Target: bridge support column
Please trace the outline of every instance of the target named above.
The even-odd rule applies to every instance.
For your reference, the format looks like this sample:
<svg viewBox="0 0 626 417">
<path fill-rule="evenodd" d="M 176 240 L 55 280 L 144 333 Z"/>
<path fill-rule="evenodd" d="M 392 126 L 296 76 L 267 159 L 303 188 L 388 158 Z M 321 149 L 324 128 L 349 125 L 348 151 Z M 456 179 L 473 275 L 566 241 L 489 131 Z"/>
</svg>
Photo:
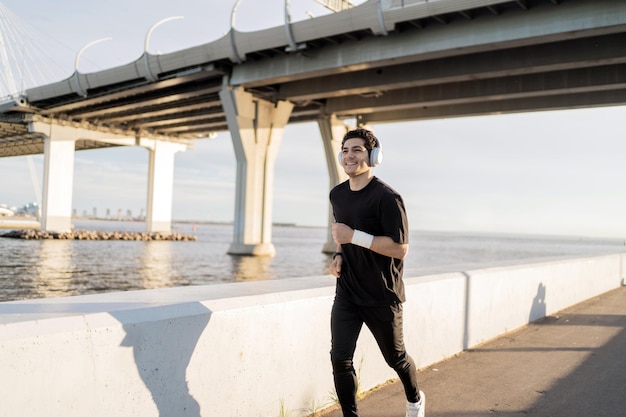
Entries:
<svg viewBox="0 0 626 417">
<path fill-rule="evenodd" d="M 146 232 L 171 232 L 173 189 L 174 163 L 174 157 L 177 152 L 186 150 L 186 145 L 166 141 L 154 140 L 151 145 L 146 146 L 150 152 L 149 163 L 149 172 L 146 215 Z"/>
<path fill-rule="evenodd" d="M 338 160 L 338 154 L 341 150 L 341 144 L 343 137 L 348 130 L 348 127 L 334 115 L 327 115 L 318 119 L 318 125 L 321 133 L 326 159 L 329 178 L 329 190 L 338 184 L 346 180 L 347 176 Z M 333 223 L 334 219 L 332 212 L 332 208 L 329 203 L 328 208 L 328 219 L 327 240 L 322 249 L 323 253 L 333 253 L 336 249 L 336 244 L 333 239 L 330 225 Z"/>
<path fill-rule="evenodd" d="M 234 220 L 234 237 L 229 249 L 228 254 L 240 255 L 275 256 L 275 248 L 271 241 L 272 225 L 272 202 L 275 161 L 284 130 L 294 105 L 285 101 L 274 103 L 257 98 L 239 88 L 225 87 L 220 94 L 233 144 L 237 163 L 236 182 L 236 194 Z"/>
<path fill-rule="evenodd" d="M 44 140 L 44 157 L 43 190 L 40 224 L 40 229 L 44 231 L 61 233 L 71 231 L 72 203 L 75 146 L 76 138 L 71 129 L 55 125 L 49 125 L 49 130 Z"/>
</svg>

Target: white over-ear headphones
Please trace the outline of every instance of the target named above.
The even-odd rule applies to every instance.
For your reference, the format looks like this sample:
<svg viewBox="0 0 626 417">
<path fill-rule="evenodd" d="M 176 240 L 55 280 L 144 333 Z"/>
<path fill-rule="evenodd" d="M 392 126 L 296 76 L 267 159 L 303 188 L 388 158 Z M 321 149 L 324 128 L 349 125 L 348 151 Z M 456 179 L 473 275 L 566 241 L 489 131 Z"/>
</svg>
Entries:
<svg viewBox="0 0 626 417">
<path fill-rule="evenodd" d="M 369 159 L 368 163 L 370 167 L 375 167 L 381 164 L 383 159 L 383 154 L 381 144 L 377 137 L 376 140 L 376 147 L 372 148 L 369 152 Z M 341 166 L 342 163 L 343 151 L 338 152 L 338 161 Z"/>
</svg>

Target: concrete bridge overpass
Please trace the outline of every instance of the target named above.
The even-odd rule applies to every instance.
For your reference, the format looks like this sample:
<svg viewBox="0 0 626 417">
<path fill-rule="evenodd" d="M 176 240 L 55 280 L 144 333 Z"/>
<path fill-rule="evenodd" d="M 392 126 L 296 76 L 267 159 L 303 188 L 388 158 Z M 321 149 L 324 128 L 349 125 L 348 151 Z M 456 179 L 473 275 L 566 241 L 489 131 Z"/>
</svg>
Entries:
<svg viewBox="0 0 626 417">
<path fill-rule="evenodd" d="M 208 137 L 215 132 L 230 131 L 237 161 L 237 180 L 235 224 L 231 254 L 272 255 L 271 230 L 273 168 L 285 124 L 317 120 L 326 154 L 330 187 L 344 178 L 336 159 L 346 119 L 355 119 L 362 125 L 395 121 L 626 104 L 626 0 L 370 0 L 352 9 L 300 22 L 287 22 L 282 26 L 244 34 L 235 30 L 212 42 L 164 55 L 145 54 L 129 64 L 94 73 L 77 73 L 65 80 L 31 89 L 0 104 L 0 157 L 45 153 L 42 229 L 67 230 L 70 226 L 74 151 L 109 146 L 143 146 L 151 150 L 146 228 L 153 231 L 170 229 L 174 153 L 184 150 L 195 139 Z"/>
</svg>

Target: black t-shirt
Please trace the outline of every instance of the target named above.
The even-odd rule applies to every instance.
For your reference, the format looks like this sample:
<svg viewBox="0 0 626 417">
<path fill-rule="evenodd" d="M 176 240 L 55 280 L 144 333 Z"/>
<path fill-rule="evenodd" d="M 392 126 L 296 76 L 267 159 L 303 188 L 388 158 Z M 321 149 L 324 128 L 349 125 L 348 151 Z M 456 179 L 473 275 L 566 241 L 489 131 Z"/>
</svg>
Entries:
<svg viewBox="0 0 626 417">
<path fill-rule="evenodd" d="M 388 236 L 397 243 L 408 244 L 408 223 L 404 204 L 400 195 L 389 186 L 374 176 L 366 187 L 357 191 L 350 190 L 348 180 L 331 189 L 330 198 L 335 221 L 346 224 L 352 228 L 377 236 Z M 402 280 L 403 260 L 388 257 L 354 244 L 342 244 L 343 260 L 341 274 L 337 281 L 336 292 L 337 296 L 344 297 L 359 305 L 370 306 L 383 306 L 405 301 L 404 284 Z"/>
</svg>

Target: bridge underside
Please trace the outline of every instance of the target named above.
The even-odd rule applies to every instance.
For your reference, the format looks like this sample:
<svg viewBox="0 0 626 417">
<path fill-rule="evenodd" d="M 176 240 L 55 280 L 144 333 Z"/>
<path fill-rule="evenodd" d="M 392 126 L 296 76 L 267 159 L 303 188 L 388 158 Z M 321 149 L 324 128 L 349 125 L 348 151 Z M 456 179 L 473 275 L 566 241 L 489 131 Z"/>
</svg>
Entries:
<svg viewBox="0 0 626 417">
<path fill-rule="evenodd" d="M 248 52 L 240 64 L 214 51 L 216 59 L 210 60 L 196 48 L 152 58 L 160 71 L 154 83 L 144 76 L 144 57 L 131 64 L 94 74 L 77 74 L 65 81 L 29 90 L 24 96 L 0 106 L 0 157 L 41 152 L 38 139 L 24 132 L 24 120 L 33 115 L 125 133 L 130 136 L 169 138 L 188 140 L 207 137 L 216 132 L 228 131 L 228 124 L 220 94 L 224 85 L 239 86 L 258 98 L 272 102 L 290 101 L 294 106 L 288 123 L 316 121 L 327 114 L 373 123 L 626 104 L 626 4 L 609 0 L 559 0 L 483 1 L 486 6 L 462 9 L 464 3 L 482 3 L 457 1 L 457 10 L 429 15 L 420 10 L 427 4 L 406 0 L 406 7 L 387 10 L 394 25 L 385 37 L 369 28 L 327 36 L 321 33 L 299 42 L 301 49 L 294 53 L 287 51 L 286 45 Z M 102 146 L 97 143 L 83 143 L 83 149 Z M 298 38 L 298 24 L 293 24 L 293 35 Z M 175 61 L 177 65 L 166 69 L 168 61 Z M 78 94 L 84 89 L 87 96 Z"/>
<path fill-rule="evenodd" d="M 250 134 L 239 131 L 242 121 L 235 110 L 227 111 L 223 98 L 233 87 L 267 108 L 289 102 L 288 123 L 352 119 L 365 124 L 454 117 L 618 105 L 626 104 L 626 2 L 610 0 L 555 0 L 393 1 L 388 9 L 377 9 L 382 3 L 374 0 L 338 14 L 291 24 L 291 33 L 299 45 L 295 50 L 286 43 L 284 27 L 250 35 L 236 32 L 211 44 L 195 47 L 162 56 L 145 56 L 132 63 L 95 74 L 77 74 L 59 83 L 28 90 L 25 95 L 0 105 L 0 157 L 42 153 L 46 136 L 29 130 L 29 122 L 43 118 L 53 124 L 70 125 L 133 137 L 178 142 L 185 142 L 230 130 L 232 137 Z M 78 137 L 75 150 L 118 145 Z M 253 43 L 262 38 L 268 46 L 242 52 L 243 46 Z M 146 65 L 153 65 L 158 79 L 146 76 Z M 330 174 L 336 168 L 332 151 L 327 161 Z M 342 30 L 347 20 L 364 25 Z M 335 145 L 336 138 L 327 135 L 323 142 Z M 238 187 L 251 188 L 253 184 L 242 182 Z M 325 128 L 321 132 L 337 132 L 342 130 Z M 332 175 L 332 181 L 339 181 L 339 175 Z M 352 19 L 340 19 L 352 13 Z M 262 174 L 270 182 L 272 175 Z"/>
<path fill-rule="evenodd" d="M 44 154 L 44 147 L 45 135 L 34 132 L 32 133 L 28 131 L 28 126 L 21 123 L 10 123 L 0 122 L 0 135 L 6 138 L 0 141 L 0 154 L 4 157 Z M 76 140 L 75 151 L 120 146 L 114 144 L 101 142 L 85 139 Z"/>
</svg>

